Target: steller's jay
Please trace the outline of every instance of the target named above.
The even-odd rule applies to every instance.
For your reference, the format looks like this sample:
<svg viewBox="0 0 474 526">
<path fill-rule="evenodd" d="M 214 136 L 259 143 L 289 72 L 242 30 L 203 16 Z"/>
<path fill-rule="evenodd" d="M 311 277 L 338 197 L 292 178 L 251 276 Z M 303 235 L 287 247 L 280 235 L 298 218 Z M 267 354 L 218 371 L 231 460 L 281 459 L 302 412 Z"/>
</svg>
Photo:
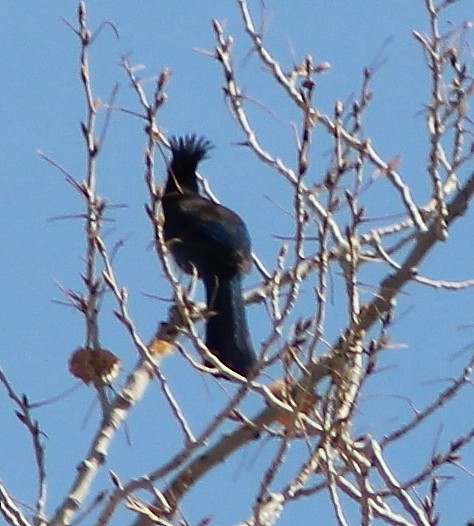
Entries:
<svg viewBox="0 0 474 526">
<path fill-rule="evenodd" d="M 205 158 L 213 146 L 205 138 L 192 135 L 178 138 L 173 137 L 170 142 L 172 158 L 168 168 L 167 181 L 162 201 L 164 216 L 164 235 L 167 245 L 180 268 L 189 274 L 197 273 L 204 283 L 209 314 L 206 327 L 206 345 L 224 364 L 241 375 L 248 377 L 257 361 L 249 333 L 242 295 L 242 274 L 251 271 L 251 242 L 245 223 L 236 213 L 199 195 L 196 171 L 198 163 Z"/>
</svg>

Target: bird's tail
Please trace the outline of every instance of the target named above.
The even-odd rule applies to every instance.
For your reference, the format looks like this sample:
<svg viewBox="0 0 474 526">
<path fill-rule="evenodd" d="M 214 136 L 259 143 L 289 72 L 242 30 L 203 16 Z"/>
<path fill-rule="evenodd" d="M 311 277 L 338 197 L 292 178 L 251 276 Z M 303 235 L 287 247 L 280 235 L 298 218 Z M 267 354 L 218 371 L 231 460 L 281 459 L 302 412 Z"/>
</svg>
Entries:
<svg viewBox="0 0 474 526">
<path fill-rule="evenodd" d="M 256 362 L 256 358 L 250 336 L 242 294 L 242 287 L 241 276 L 239 272 L 230 274 L 203 276 L 206 291 L 208 308 L 210 316 L 207 322 L 206 333 L 206 344 L 210 351 L 218 357 L 223 363 L 236 372 L 246 377 L 250 374 Z"/>
</svg>

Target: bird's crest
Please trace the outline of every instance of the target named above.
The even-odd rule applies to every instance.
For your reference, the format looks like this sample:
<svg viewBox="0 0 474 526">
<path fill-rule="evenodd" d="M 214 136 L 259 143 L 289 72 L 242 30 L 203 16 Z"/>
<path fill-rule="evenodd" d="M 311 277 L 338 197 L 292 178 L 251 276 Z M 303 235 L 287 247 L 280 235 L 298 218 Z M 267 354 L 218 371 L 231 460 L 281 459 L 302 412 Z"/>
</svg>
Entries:
<svg viewBox="0 0 474 526">
<path fill-rule="evenodd" d="M 180 137 L 173 136 L 170 140 L 170 147 L 173 155 L 172 162 L 174 164 L 178 164 L 183 167 L 195 168 L 200 161 L 208 157 L 208 152 L 214 147 L 211 142 L 202 136 L 200 137 L 194 134 Z"/>
</svg>

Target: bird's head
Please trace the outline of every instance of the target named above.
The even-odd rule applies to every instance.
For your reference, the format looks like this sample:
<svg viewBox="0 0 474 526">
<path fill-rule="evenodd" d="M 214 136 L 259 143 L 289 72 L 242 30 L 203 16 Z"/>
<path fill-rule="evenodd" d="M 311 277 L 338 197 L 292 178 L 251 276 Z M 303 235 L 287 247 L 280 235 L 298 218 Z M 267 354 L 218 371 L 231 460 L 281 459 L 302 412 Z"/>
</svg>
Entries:
<svg viewBox="0 0 474 526">
<path fill-rule="evenodd" d="M 172 154 L 172 158 L 168 170 L 168 182 L 167 189 L 174 189 L 180 191 L 190 190 L 197 193 L 196 171 L 198 163 L 208 157 L 208 153 L 213 147 L 212 143 L 204 137 L 199 137 L 194 134 L 180 137 L 173 136 L 170 140 L 170 147 Z"/>
</svg>

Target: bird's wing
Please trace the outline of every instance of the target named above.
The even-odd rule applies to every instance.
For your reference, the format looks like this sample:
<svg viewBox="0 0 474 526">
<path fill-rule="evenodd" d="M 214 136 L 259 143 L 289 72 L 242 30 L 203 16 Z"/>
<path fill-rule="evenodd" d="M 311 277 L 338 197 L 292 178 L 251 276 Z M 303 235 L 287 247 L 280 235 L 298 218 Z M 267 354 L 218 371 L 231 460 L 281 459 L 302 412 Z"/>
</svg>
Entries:
<svg viewBox="0 0 474 526">
<path fill-rule="evenodd" d="M 251 264 L 251 245 L 249 233 L 242 219 L 236 213 L 225 207 L 198 196 L 181 196 L 176 203 L 179 208 L 180 224 L 173 228 L 181 239 L 193 250 L 208 253 L 210 258 L 216 258 L 217 262 L 232 266 L 236 266 L 243 272 L 249 272 Z"/>
</svg>

